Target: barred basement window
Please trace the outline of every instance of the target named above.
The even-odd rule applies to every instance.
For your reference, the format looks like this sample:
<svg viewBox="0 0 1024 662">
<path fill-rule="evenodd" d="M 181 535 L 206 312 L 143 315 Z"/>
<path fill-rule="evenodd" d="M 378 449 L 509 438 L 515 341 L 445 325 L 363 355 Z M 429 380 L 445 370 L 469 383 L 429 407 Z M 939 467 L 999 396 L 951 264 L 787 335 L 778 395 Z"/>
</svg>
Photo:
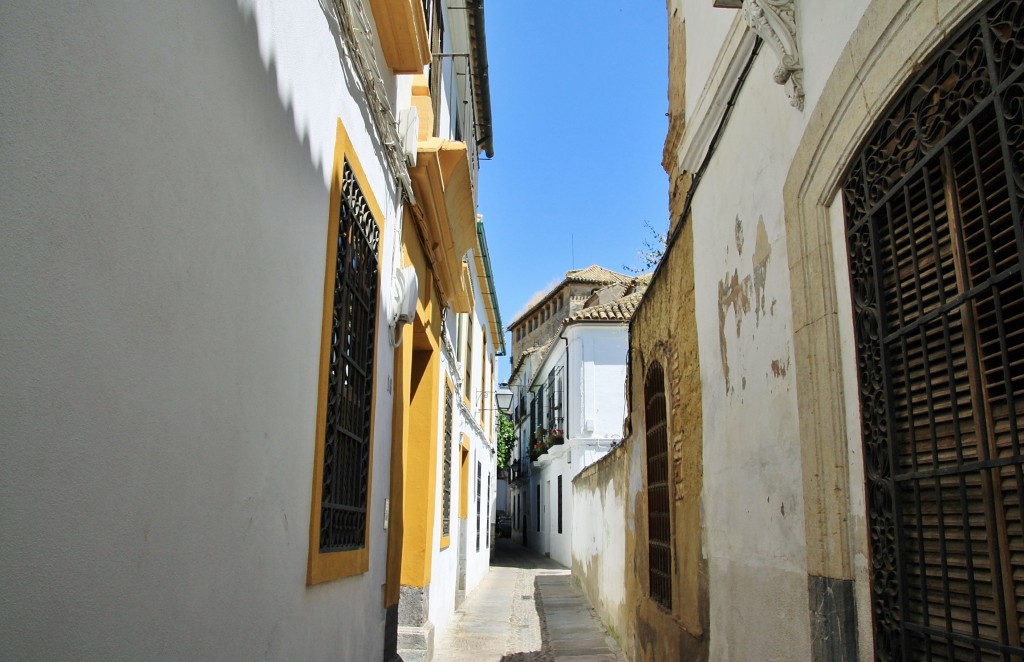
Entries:
<svg viewBox="0 0 1024 662">
<path fill-rule="evenodd" d="M 1020 0 L 989 1 L 924 64 L 869 136 L 854 161 L 843 191 L 854 313 L 871 550 L 872 602 L 875 651 L 877 659 L 1021 659 L 1024 655 L 1024 530 L 1020 512 L 1024 495 L 1024 241 L 1020 210 L 1024 209 L 1024 2 Z"/>
<path fill-rule="evenodd" d="M 649 367 L 645 383 L 645 409 L 648 507 L 648 554 L 650 597 L 668 609 L 672 609 L 672 574 L 671 527 L 669 485 L 669 465 L 667 435 L 667 419 L 663 369 L 655 362 Z"/>
<path fill-rule="evenodd" d="M 453 403 L 454 398 L 452 388 L 446 383 L 445 392 L 444 417 L 444 441 L 443 472 L 442 539 L 449 537 L 451 528 L 451 499 L 452 465 Z M 443 539 L 442 546 L 446 545 Z"/>
</svg>

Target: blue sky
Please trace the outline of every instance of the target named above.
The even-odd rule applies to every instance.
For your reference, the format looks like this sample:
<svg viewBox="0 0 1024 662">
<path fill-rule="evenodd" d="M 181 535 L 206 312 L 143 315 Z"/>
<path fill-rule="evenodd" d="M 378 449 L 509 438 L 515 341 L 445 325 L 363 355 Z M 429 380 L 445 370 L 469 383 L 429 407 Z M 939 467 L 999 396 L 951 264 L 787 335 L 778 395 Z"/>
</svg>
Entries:
<svg viewBox="0 0 1024 662">
<path fill-rule="evenodd" d="M 492 0 L 486 4 L 486 27 L 495 157 L 481 163 L 479 212 L 483 214 L 503 323 L 507 325 L 533 295 L 560 281 L 566 270 L 596 264 L 622 272 L 624 265 L 639 266 L 637 252 L 647 235 L 644 220 L 663 230 L 667 225 L 667 177 L 661 167 L 661 155 L 667 124 L 667 23 L 664 3 L 602 0 L 538 3 Z M 500 378 L 509 376 L 508 357 L 501 359 Z"/>
</svg>

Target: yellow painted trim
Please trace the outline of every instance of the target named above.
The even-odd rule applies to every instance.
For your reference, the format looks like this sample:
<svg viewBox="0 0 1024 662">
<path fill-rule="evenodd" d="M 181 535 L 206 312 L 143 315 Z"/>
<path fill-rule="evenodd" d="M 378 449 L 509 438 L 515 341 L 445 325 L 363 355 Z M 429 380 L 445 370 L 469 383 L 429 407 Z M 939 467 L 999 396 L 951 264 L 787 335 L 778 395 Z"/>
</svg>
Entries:
<svg viewBox="0 0 1024 662">
<path fill-rule="evenodd" d="M 440 422 L 443 415 L 440 388 L 442 383 L 440 342 L 442 305 L 436 300 L 435 276 L 421 241 L 413 232 L 407 232 L 403 238 L 410 262 L 415 268 L 421 284 L 416 317 L 412 325 L 412 341 L 408 424 L 404 432 L 405 463 L 403 476 L 404 488 L 402 511 L 404 530 L 401 575 L 401 585 L 423 588 L 430 583 L 435 531 L 438 525 L 437 511 L 438 479 L 438 445 L 441 440 Z"/>
<path fill-rule="evenodd" d="M 335 270 L 337 254 L 337 220 L 340 212 L 341 180 L 343 163 L 347 159 L 378 225 L 382 238 L 378 247 L 378 263 L 382 265 L 385 230 L 385 217 L 378 204 L 350 139 L 340 119 L 337 122 L 337 131 L 329 205 L 320 354 L 311 500 L 311 510 L 306 583 L 311 585 L 368 572 L 369 565 L 370 524 L 372 520 L 372 484 L 375 430 L 375 415 L 379 338 L 375 339 L 374 347 L 368 478 L 367 491 L 366 546 L 354 551 L 322 553 L 319 549 L 319 535 L 321 511 L 327 396 Z M 380 276 L 378 272 L 378 291 L 380 288 Z M 379 309 L 374 319 L 379 319 Z"/>
<path fill-rule="evenodd" d="M 468 280 L 464 276 L 463 255 L 477 245 L 475 204 L 470 174 L 467 146 L 462 142 L 432 138 L 418 142 L 417 165 L 409 170 L 417 202 L 415 209 L 420 221 L 424 244 L 428 249 L 438 286 L 454 312 L 468 312 L 472 306 Z"/>
<path fill-rule="evenodd" d="M 389 67 L 397 74 L 413 74 L 422 73 L 426 65 L 430 64 L 429 34 L 421 0 L 370 0 L 370 5 L 377 31 L 377 37 Z"/>
<path fill-rule="evenodd" d="M 459 518 L 464 519 L 468 517 L 469 477 L 469 461 L 470 441 L 468 436 L 464 432 L 460 449 L 460 479 L 459 502 Z"/>
</svg>

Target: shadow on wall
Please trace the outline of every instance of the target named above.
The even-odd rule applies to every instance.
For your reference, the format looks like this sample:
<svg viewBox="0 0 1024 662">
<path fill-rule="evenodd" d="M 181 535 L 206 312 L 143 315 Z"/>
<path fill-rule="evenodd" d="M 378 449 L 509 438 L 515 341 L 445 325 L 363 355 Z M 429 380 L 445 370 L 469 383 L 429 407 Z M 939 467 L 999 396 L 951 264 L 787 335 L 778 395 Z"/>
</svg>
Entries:
<svg viewBox="0 0 1024 662">
<path fill-rule="evenodd" d="M 237 0 L 239 10 L 247 22 L 254 21 L 259 57 L 265 70 L 270 73 L 281 105 L 289 113 L 295 135 L 305 147 L 311 161 L 321 174 L 324 184 L 329 190 L 334 156 L 336 108 L 331 104 L 339 95 L 329 81 L 320 81 L 321 85 L 297 84 L 302 79 L 308 78 L 311 64 L 334 65 L 330 72 L 339 74 L 344 81 L 343 96 L 346 92 L 354 98 L 361 98 L 365 93 L 352 65 L 352 59 L 341 37 L 342 31 L 333 0 L 317 0 L 335 47 L 335 56 L 333 62 L 323 55 L 322 51 L 312 47 L 292 53 L 276 53 L 273 32 L 275 26 L 289 24 L 289 18 L 274 14 L 275 8 L 257 0 Z M 368 103 L 358 103 L 358 109 L 367 135 L 371 136 L 375 153 L 384 154 L 384 148 L 375 129 Z M 393 112 L 397 101 L 397 88 L 384 82 L 385 92 Z M 386 82 L 389 70 L 378 70 L 378 79 Z M 375 55 L 375 61 L 380 68 L 381 60 Z"/>
<path fill-rule="evenodd" d="M 252 0 L 237 0 L 238 9 L 245 21 L 247 28 L 251 25 L 256 36 L 259 60 L 268 74 L 280 105 L 287 112 L 293 132 L 329 191 L 335 144 L 336 109 L 330 103 L 339 96 L 331 87 L 332 80 L 319 81 L 324 85 L 301 85 L 300 78 L 308 78 L 311 66 L 333 64 L 328 60 L 314 61 L 323 54 L 314 49 L 302 50 L 285 55 L 275 52 L 274 27 L 289 24 L 287 18 L 275 14 L 274 6 Z M 336 49 L 337 59 L 331 72 L 340 74 L 344 80 L 345 88 L 355 97 L 361 96 L 360 87 L 353 71 L 347 62 L 346 49 L 340 38 L 340 30 L 332 0 L 319 0 L 319 4 Z M 376 139 L 373 123 L 366 104 L 358 104 L 367 132 Z M 382 146 L 374 145 L 379 152 Z"/>
</svg>

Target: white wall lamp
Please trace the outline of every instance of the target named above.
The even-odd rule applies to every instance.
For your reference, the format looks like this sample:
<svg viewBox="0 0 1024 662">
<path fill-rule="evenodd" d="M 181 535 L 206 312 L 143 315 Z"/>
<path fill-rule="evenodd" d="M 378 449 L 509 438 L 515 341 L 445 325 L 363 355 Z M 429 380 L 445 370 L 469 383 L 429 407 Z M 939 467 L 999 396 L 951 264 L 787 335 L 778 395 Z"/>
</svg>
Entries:
<svg viewBox="0 0 1024 662">
<path fill-rule="evenodd" d="M 415 318 L 418 295 L 418 276 L 413 266 L 408 266 L 397 269 L 392 284 L 392 294 L 389 309 L 388 320 L 391 333 L 391 346 L 396 348 L 402 343 L 402 332 L 404 325 L 412 322 Z"/>
</svg>

